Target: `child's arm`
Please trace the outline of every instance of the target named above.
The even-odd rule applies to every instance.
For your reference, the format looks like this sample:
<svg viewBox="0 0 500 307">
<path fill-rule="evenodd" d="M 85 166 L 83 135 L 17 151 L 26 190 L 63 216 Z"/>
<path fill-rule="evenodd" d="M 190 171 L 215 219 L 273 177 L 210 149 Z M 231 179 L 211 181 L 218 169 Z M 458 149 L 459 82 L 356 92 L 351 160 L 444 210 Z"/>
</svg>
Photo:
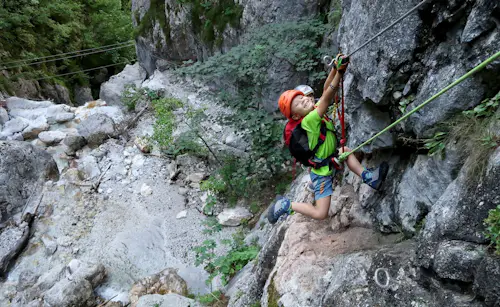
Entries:
<svg viewBox="0 0 500 307">
<path fill-rule="evenodd" d="M 321 119 L 324 115 L 325 115 L 329 106 L 331 101 L 332 101 L 337 90 L 340 82 L 340 79 L 342 75 L 347 67 L 347 64 L 343 64 L 340 68 L 335 74 L 333 80 L 327 87 L 320 99 L 317 109 L 316 109 Z"/>
<path fill-rule="evenodd" d="M 329 86 L 333 80 L 337 70 L 335 66 L 333 66 L 324 84 L 323 94 L 321 95 L 324 95 Z"/>
</svg>

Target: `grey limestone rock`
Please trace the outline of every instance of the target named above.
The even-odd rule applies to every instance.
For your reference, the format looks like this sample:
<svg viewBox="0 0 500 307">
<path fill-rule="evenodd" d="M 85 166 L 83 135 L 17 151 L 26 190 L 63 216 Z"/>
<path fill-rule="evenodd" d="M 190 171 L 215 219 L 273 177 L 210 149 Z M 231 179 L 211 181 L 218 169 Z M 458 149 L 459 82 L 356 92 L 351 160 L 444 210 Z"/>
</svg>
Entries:
<svg viewBox="0 0 500 307">
<path fill-rule="evenodd" d="M 124 91 L 126 85 L 134 85 L 139 87 L 146 77 L 146 73 L 144 69 L 137 63 L 133 65 L 126 65 L 123 71 L 116 75 L 111 77 L 109 81 L 105 82 L 101 86 L 99 99 L 104 100 L 108 105 L 114 105 L 123 106 L 121 99 L 122 92 Z"/>
<path fill-rule="evenodd" d="M 243 220 L 247 220 L 247 221 L 253 217 L 253 214 L 243 207 L 235 207 L 237 208 L 232 208 L 226 209 L 217 216 L 217 219 L 220 224 L 226 226 L 239 226 L 242 222 Z"/>
<path fill-rule="evenodd" d="M 35 191 L 38 184 L 46 178 L 58 178 L 58 172 L 57 167 L 51 156 L 44 151 L 26 143 L 11 141 L 0 141 L 0 207 L 2 214 L 1 220 L 5 221 L 11 216 L 21 211 L 31 194 Z"/>
<path fill-rule="evenodd" d="M 474 284 L 473 286 L 475 291 L 481 296 L 484 297 L 484 301 L 487 306 L 498 306 L 500 303 L 500 257 L 492 255 L 487 255 L 489 256 L 484 257 L 479 266 L 475 275 Z"/>
<path fill-rule="evenodd" d="M 115 135 L 115 126 L 114 122 L 111 118 L 106 115 L 102 114 L 92 114 L 87 118 L 82 120 L 78 127 L 77 127 L 79 134 L 85 138 L 89 145 L 99 145 L 106 139 Z"/>
<path fill-rule="evenodd" d="M 462 241 L 442 241 L 439 245 L 434 256 L 433 268 L 439 277 L 467 282 L 473 282 L 474 274 L 485 253 L 485 247 L 480 245 L 475 244 Z"/>
<path fill-rule="evenodd" d="M 92 93 L 90 88 L 88 87 L 80 86 L 76 85 L 74 90 L 75 102 L 78 105 L 84 105 L 86 102 L 93 101 Z"/>
<path fill-rule="evenodd" d="M 142 296 L 139 300 L 136 306 L 139 307 L 148 307 L 152 306 L 163 307 L 201 307 L 201 305 L 195 301 L 186 297 L 177 294 L 172 293 L 164 295 L 154 294 Z"/>
</svg>

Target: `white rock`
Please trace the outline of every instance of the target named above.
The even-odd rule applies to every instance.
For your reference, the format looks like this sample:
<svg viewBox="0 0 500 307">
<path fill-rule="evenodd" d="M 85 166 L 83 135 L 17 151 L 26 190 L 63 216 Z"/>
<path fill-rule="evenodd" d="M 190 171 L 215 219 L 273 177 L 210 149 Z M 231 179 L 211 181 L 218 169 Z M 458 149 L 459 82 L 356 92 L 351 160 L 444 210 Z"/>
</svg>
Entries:
<svg viewBox="0 0 500 307">
<path fill-rule="evenodd" d="M 189 182 L 196 183 L 200 183 L 206 176 L 206 174 L 204 173 L 192 173 L 188 175 L 186 179 Z"/>
<path fill-rule="evenodd" d="M 395 100 L 399 100 L 402 96 L 402 93 L 399 91 L 397 91 L 393 93 L 393 97 Z"/>
<path fill-rule="evenodd" d="M 47 144 L 54 144 L 59 143 L 66 137 L 66 133 L 59 131 L 44 131 L 39 133 L 38 138 L 42 141 Z"/>
<path fill-rule="evenodd" d="M 83 157 L 83 158 L 78 160 L 78 171 L 83 175 L 86 180 L 91 180 L 97 178 L 101 173 L 99 166 L 95 157 L 91 155 L 88 155 Z"/>
<path fill-rule="evenodd" d="M 35 138 L 43 131 L 47 131 L 50 127 L 45 117 L 44 116 L 40 116 L 35 119 L 29 122 L 29 125 L 23 131 L 23 135 L 24 139 L 28 139 Z"/>
<path fill-rule="evenodd" d="M 183 196 L 184 196 L 188 193 L 188 189 L 180 187 L 178 193 Z"/>
<path fill-rule="evenodd" d="M 176 215 L 177 220 L 178 219 L 186 218 L 187 216 L 187 212 L 188 211 L 184 210 L 180 212 Z"/>
<path fill-rule="evenodd" d="M 238 207 L 234 208 L 224 209 L 224 211 L 217 216 L 217 219 L 220 224 L 226 226 L 238 226 L 241 224 L 242 220 L 248 220 L 252 218 L 253 214 L 252 213 L 248 211 L 248 209 L 241 207 Z"/>
<path fill-rule="evenodd" d="M 141 185 L 140 194 L 143 196 L 147 196 L 152 194 L 153 192 L 153 191 L 150 186 L 149 186 L 145 183 L 143 183 L 142 187 Z"/>
<path fill-rule="evenodd" d="M 57 244 L 64 247 L 70 246 L 72 243 L 72 239 L 68 236 L 64 236 L 57 238 Z"/>
<path fill-rule="evenodd" d="M 113 76 L 106 82 L 101 85 L 100 93 L 99 97 L 105 101 L 109 105 L 123 105 L 121 101 L 121 96 L 124 90 L 126 85 L 134 85 L 138 88 L 146 78 L 146 71 L 137 63 L 133 65 L 126 65 L 122 72 L 118 74 Z"/>
<path fill-rule="evenodd" d="M 5 136 L 3 137 L 11 136 L 15 134 L 23 131 L 29 124 L 27 121 L 21 118 L 15 118 L 10 120 L 5 123 L 2 131 L 0 134 L 0 136 Z"/>
<path fill-rule="evenodd" d="M 9 116 L 6 110 L 2 107 L 0 107 L 0 126 L 4 125 L 8 120 L 9 122 Z"/>
</svg>

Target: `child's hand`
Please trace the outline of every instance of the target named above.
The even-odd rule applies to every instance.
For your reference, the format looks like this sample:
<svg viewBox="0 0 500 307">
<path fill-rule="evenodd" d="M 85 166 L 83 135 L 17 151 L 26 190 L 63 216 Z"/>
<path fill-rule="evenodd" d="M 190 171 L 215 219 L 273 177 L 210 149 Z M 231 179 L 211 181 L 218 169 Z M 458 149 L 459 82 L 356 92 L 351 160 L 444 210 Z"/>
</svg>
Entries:
<svg viewBox="0 0 500 307">
<path fill-rule="evenodd" d="M 349 58 L 344 56 L 343 54 L 338 54 L 335 59 L 334 62 L 334 66 L 336 67 L 337 71 L 343 74 L 346 70 L 349 62 Z M 343 64 L 339 66 L 338 63 L 340 62 Z"/>
</svg>

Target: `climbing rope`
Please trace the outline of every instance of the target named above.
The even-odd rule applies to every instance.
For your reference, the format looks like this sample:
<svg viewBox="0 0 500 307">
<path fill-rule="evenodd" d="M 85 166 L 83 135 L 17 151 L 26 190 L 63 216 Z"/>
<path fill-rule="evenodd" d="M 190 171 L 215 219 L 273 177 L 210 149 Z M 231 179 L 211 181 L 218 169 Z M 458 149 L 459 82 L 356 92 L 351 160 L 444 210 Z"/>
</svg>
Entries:
<svg viewBox="0 0 500 307">
<path fill-rule="evenodd" d="M 348 156 L 362 148 L 370 143 L 378 137 L 409 117 L 429 103 L 448 91 L 449 90 L 471 76 L 485 68 L 489 64 L 499 57 L 500 57 L 500 51 L 499 51 L 462 76 L 458 79 L 434 95 L 393 123 L 388 126 L 378 133 L 351 151 L 343 153 L 339 156 L 338 160 L 341 162 L 345 161 L 348 157 Z"/>
</svg>

